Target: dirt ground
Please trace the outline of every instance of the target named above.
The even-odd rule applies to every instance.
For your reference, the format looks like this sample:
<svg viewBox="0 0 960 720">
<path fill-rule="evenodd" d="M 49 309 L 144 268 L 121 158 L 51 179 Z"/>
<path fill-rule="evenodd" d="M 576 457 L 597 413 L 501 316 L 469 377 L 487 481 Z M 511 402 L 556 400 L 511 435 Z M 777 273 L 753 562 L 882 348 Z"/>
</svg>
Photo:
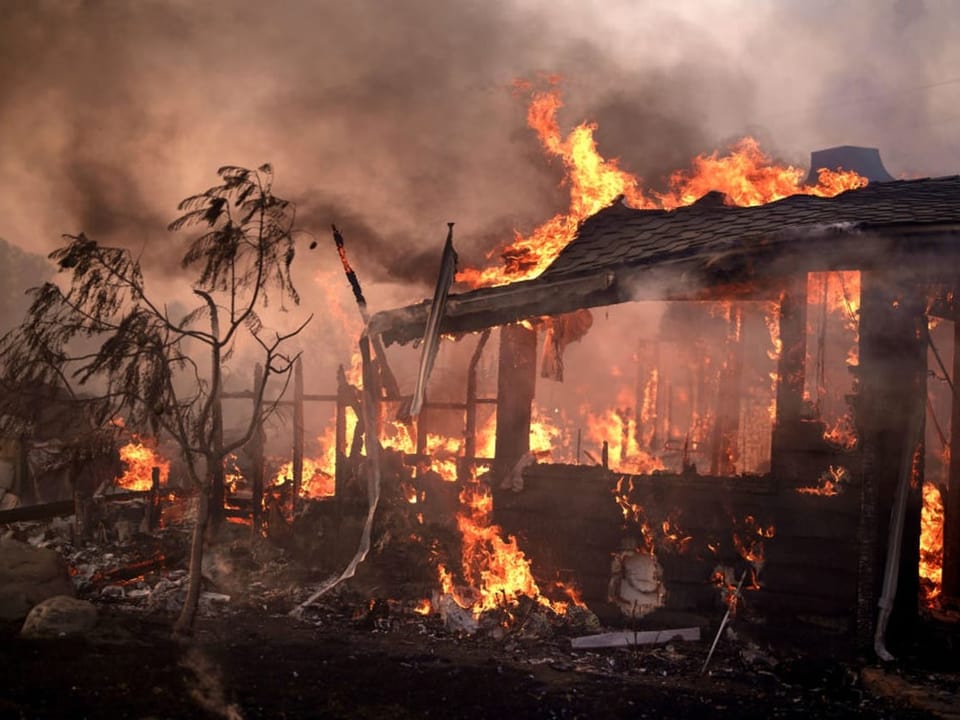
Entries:
<svg viewBox="0 0 960 720">
<path fill-rule="evenodd" d="M 743 635 L 723 638 L 707 674 L 699 674 L 710 641 L 652 647 L 573 651 L 567 637 L 524 637 L 522 633 L 488 633 L 462 637 L 445 630 L 438 616 L 422 617 L 390 610 L 360 614 L 342 597 L 302 620 L 261 608 L 235 608 L 199 619 L 195 635 L 188 643 L 171 640 L 168 617 L 103 606 L 97 632 L 83 640 L 24 641 L 11 626 L 2 633 L 0 717 L 7 718 L 679 718 L 903 718 L 960 717 L 951 702 L 956 690 L 955 658 L 946 653 L 925 664 L 913 656 L 883 670 L 853 658 L 843 660 L 786 650 L 751 658 Z"/>
<path fill-rule="evenodd" d="M 121 541 L 75 547 L 47 527 L 27 526 L 18 535 L 56 547 L 68 562 L 80 595 L 98 605 L 98 626 L 83 639 L 25 640 L 18 635 L 19 625 L 0 626 L 0 719 L 69 718 L 468 718 L 947 718 L 960 719 L 960 624 L 924 620 L 898 650 L 898 660 L 882 667 L 872 658 L 857 657 L 848 638 L 772 628 L 745 615 L 736 618 L 721 638 L 707 672 L 700 673 L 721 617 L 709 619 L 700 640 L 630 648 L 572 649 L 571 638 L 590 633 L 583 625 L 527 607 L 506 628 L 493 617 L 472 634 L 454 631 L 439 614 L 419 615 L 414 608 L 436 583 L 422 551 L 425 544 L 394 541 L 374 550 L 355 577 L 324 596 L 299 619 L 289 614 L 343 559 L 321 569 L 292 561 L 294 551 L 249 541 L 249 530 L 241 526 L 209 553 L 196 633 L 187 641 L 174 641 L 170 631 L 183 592 L 188 534 L 178 527 Z"/>
</svg>

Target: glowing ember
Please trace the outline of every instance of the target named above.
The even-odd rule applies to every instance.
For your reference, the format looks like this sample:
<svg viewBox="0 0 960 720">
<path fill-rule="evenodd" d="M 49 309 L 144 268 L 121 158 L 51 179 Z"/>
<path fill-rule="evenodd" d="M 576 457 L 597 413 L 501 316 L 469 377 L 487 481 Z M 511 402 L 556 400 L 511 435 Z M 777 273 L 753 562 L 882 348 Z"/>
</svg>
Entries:
<svg viewBox="0 0 960 720">
<path fill-rule="evenodd" d="M 923 483 L 923 505 L 921 515 L 921 528 L 919 574 L 921 579 L 921 599 L 926 607 L 931 608 L 938 605 L 942 589 L 943 539 L 944 506 L 941 494 L 937 486 L 931 483 Z"/>
<path fill-rule="evenodd" d="M 570 203 L 566 212 L 558 214 L 525 237 L 517 233 L 512 244 L 499 251 L 505 265 L 482 270 L 464 269 L 456 279 L 473 287 L 497 285 L 538 276 L 573 238 L 580 222 L 607 206 L 620 196 L 631 206 L 643 209 L 672 209 L 693 203 L 709 191 L 722 191 L 731 204 L 745 206 L 762 204 L 800 193 L 830 196 L 866 185 L 866 179 L 852 172 L 820 171 L 817 186 L 804 186 L 801 181 L 806 172 L 798 168 L 776 164 L 762 152 L 754 139 L 747 137 L 734 144 L 726 155 L 700 155 L 693 160 L 693 170 L 672 173 L 668 192 L 645 194 L 636 178 L 619 167 L 617 161 L 605 159 L 599 154 L 594 137 L 597 125 L 583 122 L 563 138 L 556 115 L 562 104 L 558 89 L 532 91 L 527 116 L 528 125 L 537 133 L 545 152 L 561 159 L 565 172 L 565 183 L 569 186 Z M 518 84 L 522 90 L 531 91 L 529 84 Z"/>
<path fill-rule="evenodd" d="M 730 612 L 731 616 L 735 616 L 739 604 L 738 581 L 735 576 L 734 568 L 724 565 L 718 565 L 714 570 L 711 577 L 711 583 L 719 589 L 721 599 Z"/>
<path fill-rule="evenodd" d="M 413 608 L 413 612 L 420 615 L 429 615 L 432 609 L 431 601 L 427 598 L 420 600 L 418 604 Z"/>
<path fill-rule="evenodd" d="M 160 484 L 165 485 L 169 479 L 170 463 L 159 455 L 148 440 L 146 445 L 143 440 L 137 436 L 133 436 L 133 440 L 119 449 L 120 459 L 125 469 L 123 474 L 117 481 L 120 486 L 126 489 L 136 491 L 146 491 L 152 488 L 152 471 L 154 467 L 160 468 Z"/>
<path fill-rule="evenodd" d="M 764 541 L 775 537 L 775 527 L 771 525 L 763 525 L 756 521 L 752 515 L 747 515 L 742 522 L 736 522 L 732 536 L 734 546 L 739 555 L 751 564 L 752 569 L 750 589 L 760 589 L 758 578 L 765 563 L 764 548 Z"/>
<path fill-rule="evenodd" d="M 839 495 L 849 478 L 846 469 L 841 466 L 831 466 L 823 473 L 819 479 L 817 486 L 796 488 L 796 492 L 803 494 L 823 496 L 834 496 Z"/>
<path fill-rule="evenodd" d="M 458 605 L 478 616 L 485 612 L 500 609 L 508 613 L 522 595 L 559 614 L 565 613 L 570 603 L 563 601 L 553 601 L 543 596 L 533 576 L 529 560 L 518 546 L 514 536 L 502 537 L 503 530 L 489 521 L 493 506 L 493 498 L 488 488 L 481 486 L 468 486 L 459 494 L 462 510 L 457 515 L 458 528 L 462 536 L 461 574 L 470 589 L 466 593 L 457 587 L 452 573 L 442 565 L 437 569 L 442 593 L 453 598 Z M 575 595 L 568 592 L 572 603 L 583 605 Z"/>
<path fill-rule="evenodd" d="M 679 511 L 675 511 L 670 513 L 666 519 L 661 523 L 662 537 L 662 544 L 664 548 L 677 554 L 685 554 L 689 545 L 693 538 L 681 529 L 678 524 L 678 519 Z"/>
</svg>

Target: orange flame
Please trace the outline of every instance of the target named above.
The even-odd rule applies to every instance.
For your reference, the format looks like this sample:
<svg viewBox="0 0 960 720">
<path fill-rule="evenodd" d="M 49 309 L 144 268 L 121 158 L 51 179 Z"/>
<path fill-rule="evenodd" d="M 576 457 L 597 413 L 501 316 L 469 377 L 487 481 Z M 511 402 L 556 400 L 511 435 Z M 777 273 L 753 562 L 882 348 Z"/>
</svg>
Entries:
<svg viewBox="0 0 960 720">
<path fill-rule="evenodd" d="M 923 483 L 923 505 L 921 515 L 921 528 L 919 573 L 921 580 L 921 600 L 927 608 L 937 607 L 942 591 L 943 537 L 944 506 L 940 490 L 933 483 Z"/>
<path fill-rule="evenodd" d="M 125 468 L 124 473 L 117 481 L 120 486 L 126 489 L 136 491 L 146 491 L 152 488 L 152 470 L 155 466 L 160 469 L 160 484 L 165 485 L 169 479 L 170 463 L 159 455 L 148 440 L 146 445 L 139 436 L 134 435 L 132 441 L 119 449 L 120 458 Z"/>
<path fill-rule="evenodd" d="M 663 461 L 640 447 L 637 436 L 633 405 L 635 400 L 629 387 L 624 386 L 619 390 L 615 408 L 609 409 L 599 415 L 587 410 L 587 427 L 586 438 L 600 445 L 607 441 L 609 466 L 617 471 L 643 474 L 665 469 Z"/>
<path fill-rule="evenodd" d="M 450 596 L 462 607 L 469 610 L 477 617 L 485 612 L 500 609 L 509 611 L 523 595 L 559 614 L 565 613 L 570 603 L 563 601 L 553 601 L 543 596 L 533 576 L 529 560 L 519 548 L 515 536 L 503 537 L 502 529 L 489 521 L 494 499 L 488 488 L 481 486 L 466 486 L 460 494 L 462 509 L 457 515 L 458 527 L 463 539 L 461 562 L 461 575 L 472 590 L 466 593 L 457 588 L 452 573 L 442 565 L 437 568 L 442 593 Z M 583 605 L 573 593 L 568 593 L 572 602 Z"/>
<path fill-rule="evenodd" d="M 313 498 L 328 497 L 335 495 L 335 476 L 333 465 L 329 465 L 324 461 L 304 457 L 303 461 L 300 493 L 300 497 Z M 282 486 L 293 478 L 293 461 L 284 464 L 277 472 L 272 481 L 273 486 Z"/>
<path fill-rule="evenodd" d="M 807 288 L 808 308 L 808 335 L 813 337 L 819 334 L 818 343 L 827 338 L 828 333 L 837 338 L 834 342 L 842 342 L 847 344 L 846 357 L 841 366 L 847 368 L 856 367 L 859 363 L 860 271 L 832 271 L 808 274 Z M 837 387 L 835 374 L 832 387 L 822 365 L 825 361 L 820 347 L 816 352 L 818 369 L 816 377 L 812 372 L 807 378 L 806 397 L 816 392 L 819 416 L 826 426 L 823 438 L 847 450 L 855 447 L 858 440 L 852 410 L 843 397 L 852 387 Z M 814 364 L 812 356 L 807 364 L 813 369 Z M 820 308 L 817 313 L 812 308 Z M 814 330 L 814 320 L 818 327 Z"/>
<path fill-rule="evenodd" d="M 545 151 L 563 162 L 570 200 L 567 211 L 556 215 L 525 237 L 516 231 L 513 242 L 499 251 L 504 266 L 480 270 L 467 268 L 457 275 L 457 280 L 473 287 L 499 285 L 538 276 L 574 237 L 580 222 L 612 203 L 620 195 L 628 205 L 642 209 L 672 209 L 691 204 L 711 190 L 725 193 L 728 203 L 744 206 L 762 204 L 799 193 L 830 196 L 866 185 L 867 180 L 853 172 L 819 170 L 818 185 L 802 185 L 803 170 L 774 163 L 760 148 L 756 140 L 747 137 L 734 144 L 726 155 L 701 155 L 693 159 L 693 171 L 676 171 L 670 176 L 668 192 L 645 194 L 637 178 L 619 167 L 617 160 L 603 158 L 597 150 L 594 134 L 598 127 L 592 123 L 583 122 L 563 138 L 556 115 L 562 105 L 559 89 L 555 88 L 532 92 L 527 114 L 527 123 L 537 134 Z M 522 89 L 529 89 L 529 85 L 517 84 Z"/>
</svg>

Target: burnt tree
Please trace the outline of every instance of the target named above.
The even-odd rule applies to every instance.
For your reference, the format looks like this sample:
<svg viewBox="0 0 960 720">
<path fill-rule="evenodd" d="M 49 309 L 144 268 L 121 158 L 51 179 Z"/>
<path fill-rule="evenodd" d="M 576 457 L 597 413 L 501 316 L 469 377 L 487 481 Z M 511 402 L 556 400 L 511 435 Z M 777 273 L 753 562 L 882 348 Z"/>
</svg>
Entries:
<svg viewBox="0 0 960 720">
<path fill-rule="evenodd" d="M 223 466 L 228 455 L 248 443 L 281 397 L 296 357 L 285 352 L 287 341 L 299 333 L 307 322 L 286 332 L 268 330 L 259 314 L 273 292 L 282 300 L 300 302 L 289 274 L 294 255 L 294 205 L 272 194 L 272 168 L 267 164 L 255 170 L 227 166 L 218 170 L 222 183 L 183 201 L 178 208 L 183 214 L 168 227 L 173 231 L 198 225 L 203 233 L 188 244 L 180 265 L 195 274 L 191 284 L 198 306 L 182 317 L 172 317 L 166 305 L 150 297 L 139 260 L 128 249 L 103 246 L 83 235 L 67 236 L 65 245 L 51 254 L 65 280 L 61 285 L 48 283 L 31 291 L 32 304 L 23 323 L 0 339 L 0 381 L 6 387 L 59 386 L 88 410 L 96 427 L 109 427 L 113 418 L 122 417 L 130 429 L 168 435 L 179 447 L 189 479 L 198 491 L 198 510 L 192 541 L 188 595 L 175 627 L 178 632 L 191 630 L 200 592 L 200 570 L 211 507 L 221 509 Z M 238 436 L 224 438 L 221 406 L 224 369 L 240 341 L 257 356 L 265 369 L 254 392 L 253 410 Z M 282 386 L 275 401 L 266 402 L 264 392 L 271 378 Z M 2 404 L 0 397 L 0 419 L 6 419 Z"/>
</svg>

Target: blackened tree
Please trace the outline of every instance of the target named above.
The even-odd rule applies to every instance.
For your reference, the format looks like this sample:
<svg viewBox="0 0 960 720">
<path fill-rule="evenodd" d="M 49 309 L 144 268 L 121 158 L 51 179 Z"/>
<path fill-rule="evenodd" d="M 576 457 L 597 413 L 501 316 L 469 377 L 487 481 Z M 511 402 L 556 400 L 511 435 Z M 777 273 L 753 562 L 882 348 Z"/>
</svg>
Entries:
<svg viewBox="0 0 960 720">
<path fill-rule="evenodd" d="M 283 333 L 266 330 L 259 311 L 272 301 L 300 303 L 290 273 L 294 255 L 295 205 L 272 194 L 273 169 L 265 164 L 255 170 L 230 166 L 218 170 L 222 183 L 179 203 L 181 214 L 168 228 L 173 231 L 197 227 L 203 232 L 189 242 L 181 264 L 191 275 L 197 307 L 183 317 L 172 317 L 167 307 L 148 294 L 139 260 L 127 249 L 103 246 L 83 235 L 65 236 L 65 244 L 50 255 L 64 281 L 47 283 L 30 291 L 33 300 L 23 323 L 0 339 L 0 383 L 5 387 L 60 387 L 87 409 L 95 427 L 107 427 L 116 416 L 124 418 L 129 428 L 167 434 L 179 447 L 189 479 L 198 489 L 198 511 L 191 545 L 188 595 L 174 629 L 181 634 L 192 630 L 200 589 L 200 571 L 211 506 L 222 509 L 222 481 L 225 458 L 248 442 L 283 394 L 296 356 L 288 352 L 289 340 L 300 333 L 311 318 Z M 240 340 L 253 348 L 264 370 L 254 391 L 254 408 L 241 432 L 225 441 L 221 403 L 224 370 Z M 282 389 L 268 402 L 264 391 L 270 380 Z M 0 398 L 0 424 L 14 421 L 16 413 L 5 413 Z"/>
</svg>

